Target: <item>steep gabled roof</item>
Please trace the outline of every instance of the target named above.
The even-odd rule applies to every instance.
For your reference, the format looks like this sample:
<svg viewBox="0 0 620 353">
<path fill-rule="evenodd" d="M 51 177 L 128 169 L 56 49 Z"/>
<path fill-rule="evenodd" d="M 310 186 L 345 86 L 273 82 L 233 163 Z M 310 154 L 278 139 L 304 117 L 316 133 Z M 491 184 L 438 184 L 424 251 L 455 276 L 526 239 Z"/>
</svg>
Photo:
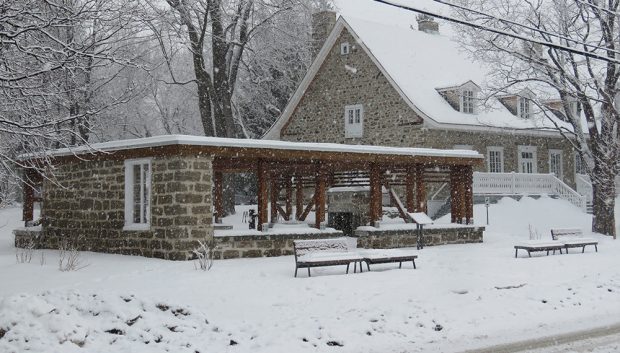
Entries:
<svg viewBox="0 0 620 353">
<path fill-rule="evenodd" d="M 422 117 L 429 128 L 434 128 L 465 130 L 512 130 L 516 133 L 533 134 L 556 134 L 554 124 L 540 116 L 527 119 L 518 118 L 511 113 L 501 104 L 494 100 L 484 109 L 480 109 L 477 114 L 468 114 L 453 109 L 437 90 L 437 88 L 459 86 L 468 81 L 484 86 L 488 70 L 483 64 L 473 61 L 461 50 L 458 43 L 443 35 L 426 33 L 401 25 L 380 23 L 345 15 L 341 15 L 307 74 L 280 117 L 264 137 L 270 139 L 279 138 L 281 129 L 285 126 L 309 86 L 319 71 L 324 61 L 343 30 L 348 30 L 363 50 L 373 61 L 404 100 L 416 113 Z M 570 129 L 568 124 L 558 119 L 555 123 Z"/>
</svg>

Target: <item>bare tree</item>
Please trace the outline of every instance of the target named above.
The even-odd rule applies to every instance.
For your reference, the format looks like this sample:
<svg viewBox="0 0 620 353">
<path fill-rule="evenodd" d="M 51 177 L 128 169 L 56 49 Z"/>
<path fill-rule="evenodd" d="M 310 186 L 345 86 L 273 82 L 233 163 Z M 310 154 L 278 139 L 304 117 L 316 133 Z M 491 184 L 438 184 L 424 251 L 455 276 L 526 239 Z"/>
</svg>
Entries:
<svg viewBox="0 0 620 353">
<path fill-rule="evenodd" d="M 173 19 L 167 23 L 170 29 L 155 22 L 151 22 L 151 28 L 159 40 L 164 56 L 167 60 L 172 82 L 178 84 L 195 84 L 201 123 L 205 136 L 235 137 L 248 136 L 240 115 L 241 109 L 234 109 L 234 100 L 241 74 L 251 59 L 260 49 L 254 40 L 277 26 L 278 20 L 286 15 L 293 15 L 301 2 L 297 0 L 278 0 L 274 1 L 256 0 L 166 0 L 169 8 L 162 8 L 152 2 L 152 8 L 160 14 L 165 13 L 168 9 L 172 10 Z M 177 77 L 173 62 L 174 44 L 167 44 L 167 34 L 170 30 L 185 38 L 191 56 L 195 77 L 190 80 L 182 80 Z M 225 214 L 234 213 L 234 191 L 231 178 L 226 176 L 224 191 L 224 206 Z"/>
<path fill-rule="evenodd" d="M 587 170 L 593 185 L 593 231 L 615 237 L 614 205 L 615 201 L 615 177 L 618 173 L 618 162 L 620 158 L 620 99 L 618 82 L 620 75 L 620 68 L 617 63 L 620 58 L 619 39 L 620 1 L 576 0 L 486 0 L 481 1 L 461 0 L 460 16 L 479 26 L 496 29 L 532 40 L 521 40 L 471 27 L 460 27 L 467 45 L 475 56 L 491 65 L 494 76 L 490 78 L 494 94 L 515 93 L 528 86 L 538 95 L 530 97 L 541 111 L 574 148 L 587 165 Z M 549 106 L 549 98 L 560 100 L 560 106 Z M 604 59 L 581 55 L 575 51 L 598 55 Z M 540 42 L 554 44 L 546 46 Z"/>
<path fill-rule="evenodd" d="M 16 165 L 22 165 L 15 157 L 23 153 L 37 153 L 42 155 L 51 147 L 62 147 L 87 143 L 90 136 L 92 120 L 111 107 L 125 103 L 132 94 L 133 88 L 129 84 L 122 94 L 116 95 L 105 94 L 106 85 L 120 77 L 127 66 L 140 67 L 145 65 L 140 60 L 141 52 L 134 52 L 134 44 L 146 40 L 140 36 L 144 26 L 138 21 L 141 5 L 138 1 L 129 3 L 111 0 L 26 0 L 20 1 L 0 0 L 0 142 L 0 179 L 10 178 Z M 42 163 L 23 167 L 44 168 L 47 163 L 44 158 Z"/>
</svg>

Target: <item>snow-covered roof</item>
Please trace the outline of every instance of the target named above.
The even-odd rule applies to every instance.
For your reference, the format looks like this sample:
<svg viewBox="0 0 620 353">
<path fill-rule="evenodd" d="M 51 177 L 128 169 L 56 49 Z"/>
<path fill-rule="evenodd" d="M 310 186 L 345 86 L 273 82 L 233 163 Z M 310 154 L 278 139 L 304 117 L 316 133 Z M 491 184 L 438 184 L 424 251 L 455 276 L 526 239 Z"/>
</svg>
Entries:
<svg viewBox="0 0 620 353">
<path fill-rule="evenodd" d="M 265 149 L 299 151 L 333 152 L 339 153 L 380 154 L 387 155 L 433 157 L 462 158 L 469 158 L 480 159 L 484 157 L 476 151 L 468 150 L 447 150 L 424 148 L 408 148 L 362 145 L 352 145 L 329 143 L 290 142 L 286 141 L 272 140 L 243 139 L 181 135 L 164 135 L 153 137 L 113 141 L 93 144 L 89 146 L 83 146 L 72 148 L 65 148 L 49 151 L 48 156 L 65 156 L 95 152 L 109 152 L 133 149 L 177 145 L 237 148 L 244 149 Z M 26 155 L 21 158 L 34 157 L 31 155 Z"/>
<path fill-rule="evenodd" d="M 313 78 L 317 73 L 325 57 L 343 29 L 348 29 L 358 42 L 410 106 L 423 117 L 429 128 L 489 130 L 498 129 L 509 129 L 529 134 L 536 133 L 555 133 L 556 126 L 541 114 L 533 114 L 533 117 L 526 119 L 515 116 L 496 99 L 492 99 L 474 114 L 464 113 L 454 109 L 439 92 L 447 87 L 458 87 L 470 81 L 484 89 L 490 69 L 482 63 L 474 61 L 452 37 L 455 35 L 451 27 L 441 25 L 440 34 L 429 34 L 418 30 L 414 12 L 396 11 L 392 8 L 369 0 L 337 0 L 337 4 L 340 16 L 332 32 L 304 80 L 279 119 L 265 136 L 267 138 L 279 138 L 281 130 L 290 117 Z M 427 8 L 430 2 L 425 0 L 413 5 L 420 8 Z M 570 125 L 554 117 L 557 125 L 570 129 Z M 436 7 L 430 4 L 431 9 L 440 12 Z"/>
</svg>

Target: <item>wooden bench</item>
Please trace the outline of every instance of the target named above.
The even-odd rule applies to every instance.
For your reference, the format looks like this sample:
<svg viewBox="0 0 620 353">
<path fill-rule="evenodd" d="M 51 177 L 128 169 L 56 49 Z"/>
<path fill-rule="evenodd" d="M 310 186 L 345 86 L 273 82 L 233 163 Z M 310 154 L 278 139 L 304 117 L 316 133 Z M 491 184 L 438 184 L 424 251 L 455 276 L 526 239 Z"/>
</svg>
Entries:
<svg viewBox="0 0 620 353">
<path fill-rule="evenodd" d="M 592 238 L 587 238 L 583 237 L 583 233 L 581 229 L 551 229 L 551 235 L 553 240 L 563 243 L 567 254 L 569 248 L 577 248 L 582 247 L 582 253 L 586 252 L 585 251 L 585 246 L 591 245 L 595 247 L 595 251 L 597 252 L 598 241 Z"/>
<path fill-rule="evenodd" d="M 531 252 L 539 252 L 546 251 L 548 256 L 550 251 L 553 251 L 554 255 L 556 250 L 559 250 L 562 255 L 562 251 L 565 247 L 562 242 L 550 241 L 534 240 L 530 240 L 514 246 L 515 252 L 515 258 L 517 258 L 519 250 L 524 250 L 528 252 L 528 256 L 531 257 Z"/>
<path fill-rule="evenodd" d="M 358 262 L 361 270 L 361 264 L 363 257 L 355 251 L 357 245 L 356 239 L 341 238 L 303 240 L 294 240 L 294 251 L 296 268 L 295 269 L 295 278 L 299 268 L 307 268 L 309 278 L 311 275 L 310 268 L 315 267 L 347 265 L 346 273 L 348 273 L 350 264 L 353 262 L 356 270 Z"/>
<path fill-rule="evenodd" d="M 415 260 L 418 256 L 413 251 L 409 251 L 397 249 L 366 249 L 364 250 L 360 250 L 359 254 L 363 256 L 363 261 L 366 263 L 368 271 L 370 271 L 370 264 L 399 263 L 399 268 L 402 268 L 402 262 L 412 262 L 414 270 L 416 267 Z"/>
</svg>

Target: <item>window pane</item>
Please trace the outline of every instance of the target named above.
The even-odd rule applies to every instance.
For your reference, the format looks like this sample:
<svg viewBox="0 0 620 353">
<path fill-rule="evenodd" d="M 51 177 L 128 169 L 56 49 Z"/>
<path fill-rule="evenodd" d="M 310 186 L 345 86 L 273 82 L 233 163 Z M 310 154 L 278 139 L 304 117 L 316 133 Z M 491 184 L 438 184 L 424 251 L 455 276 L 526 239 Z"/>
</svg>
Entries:
<svg viewBox="0 0 620 353">
<path fill-rule="evenodd" d="M 140 223 L 141 207 L 141 171 L 140 165 L 133 165 L 133 182 L 134 180 L 133 187 L 133 223 Z"/>
<path fill-rule="evenodd" d="M 149 178 L 149 164 L 143 164 L 142 169 L 142 216 L 142 223 L 148 223 L 148 212 L 147 212 L 149 205 L 149 189 L 148 191 L 149 186 L 148 182 Z"/>
<path fill-rule="evenodd" d="M 356 109 L 355 112 L 355 123 L 361 123 L 361 111 L 360 109 Z"/>
<path fill-rule="evenodd" d="M 349 124 L 353 124 L 354 120 L 353 119 L 353 113 L 354 113 L 352 109 L 349 109 L 348 112 L 349 120 Z"/>
</svg>

